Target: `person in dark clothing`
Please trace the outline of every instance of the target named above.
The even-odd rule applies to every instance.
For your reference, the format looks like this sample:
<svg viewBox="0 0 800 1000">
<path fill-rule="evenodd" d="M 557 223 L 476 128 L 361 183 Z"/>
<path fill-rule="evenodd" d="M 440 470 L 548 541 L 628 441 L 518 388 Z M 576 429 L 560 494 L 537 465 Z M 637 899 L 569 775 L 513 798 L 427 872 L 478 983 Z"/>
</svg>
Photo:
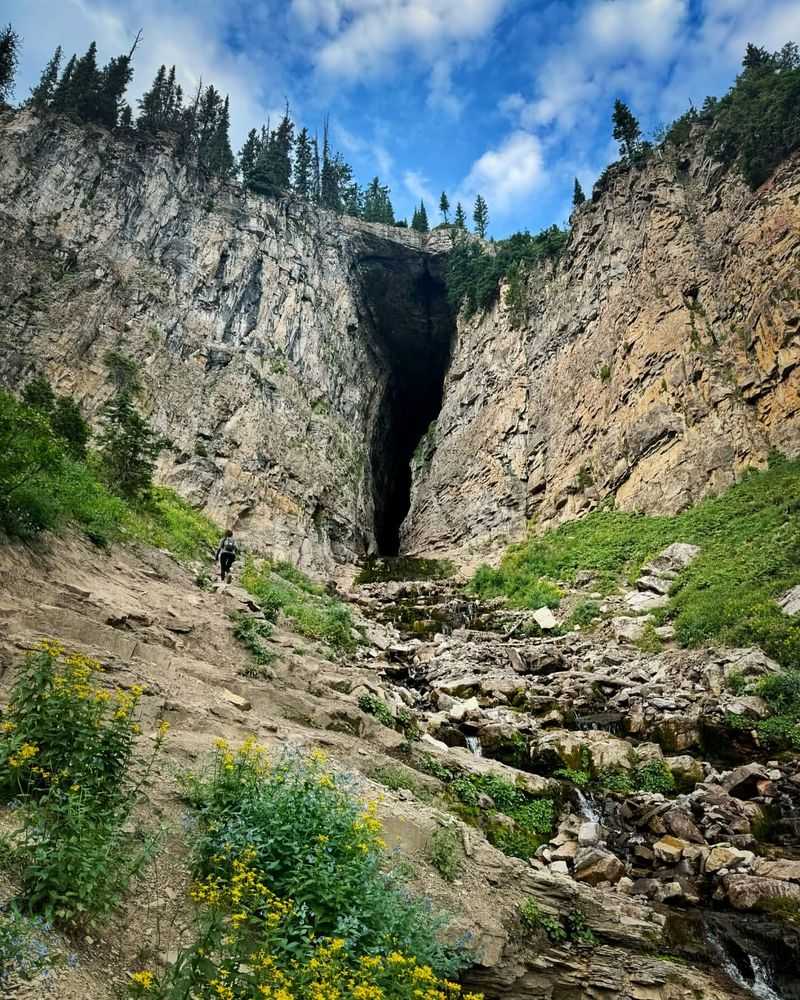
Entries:
<svg viewBox="0 0 800 1000">
<path fill-rule="evenodd" d="M 230 582 L 230 570 L 235 559 L 238 553 L 238 549 L 234 539 L 232 530 L 228 529 L 221 540 L 216 553 L 216 560 L 219 564 L 221 582 Z"/>
</svg>

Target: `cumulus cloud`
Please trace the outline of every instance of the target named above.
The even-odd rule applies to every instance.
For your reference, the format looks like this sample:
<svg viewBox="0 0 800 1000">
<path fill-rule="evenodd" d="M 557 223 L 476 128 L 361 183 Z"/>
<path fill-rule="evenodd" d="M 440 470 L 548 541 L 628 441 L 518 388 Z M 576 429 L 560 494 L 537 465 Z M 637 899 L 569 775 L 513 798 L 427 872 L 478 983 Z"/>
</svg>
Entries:
<svg viewBox="0 0 800 1000">
<path fill-rule="evenodd" d="M 510 134 L 495 148 L 487 150 L 476 160 L 459 188 L 457 199 L 469 205 L 478 192 L 487 200 L 490 209 L 502 215 L 516 206 L 542 184 L 545 178 L 541 142 L 535 135 L 518 129 Z"/>
</svg>

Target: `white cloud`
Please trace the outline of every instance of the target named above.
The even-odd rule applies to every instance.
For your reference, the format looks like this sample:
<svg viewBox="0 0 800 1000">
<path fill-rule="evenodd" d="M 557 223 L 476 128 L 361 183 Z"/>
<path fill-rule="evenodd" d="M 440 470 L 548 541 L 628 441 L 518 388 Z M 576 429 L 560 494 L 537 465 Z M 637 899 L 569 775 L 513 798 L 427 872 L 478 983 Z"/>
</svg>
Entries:
<svg viewBox="0 0 800 1000">
<path fill-rule="evenodd" d="M 403 183 L 408 192 L 412 195 L 416 204 L 424 200 L 429 219 L 432 219 L 435 211 L 438 207 L 439 202 L 438 197 L 435 196 L 428 185 L 428 180 L 422 173 L 412 170 L 408 170 L 403 173 Z"/>
<path fill-rule="evenodd" d="M 498 147 L 486 151 L 475 162 L 459 188 L 457 199 L 469 205 L 479 192 L 486 200 L 490 210 L 502 215 L 516 207 L 545 181 L 542 149 L 540 141 L 535 135 L 518 129 L 506 137 Z"/>
</svg>

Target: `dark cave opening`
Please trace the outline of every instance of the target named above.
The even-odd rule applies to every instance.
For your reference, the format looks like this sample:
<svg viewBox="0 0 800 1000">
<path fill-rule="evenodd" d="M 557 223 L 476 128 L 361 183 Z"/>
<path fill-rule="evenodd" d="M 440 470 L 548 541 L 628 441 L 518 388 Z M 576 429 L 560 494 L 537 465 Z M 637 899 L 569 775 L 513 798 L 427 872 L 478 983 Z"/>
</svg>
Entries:
<svg viewBox="0 0 800 1000">
<path fill-rule="evenodd" d="M 438 416 L 455 327 L 455 319 L 447 300 L 443 260 L 401 247 L 393 247 L 394 253 L 364 258 L 360 263 L 366 301 L 373 319 L 376 349 L 388 374 L 385 390 L 380 401 L 370 448 L 375 523 L 374 532 L 378 555 L 383 556 L 399 555 L 401 526 L 410 509 L 411 461 L 417 446 L 431 423 Z"/>
</svg>

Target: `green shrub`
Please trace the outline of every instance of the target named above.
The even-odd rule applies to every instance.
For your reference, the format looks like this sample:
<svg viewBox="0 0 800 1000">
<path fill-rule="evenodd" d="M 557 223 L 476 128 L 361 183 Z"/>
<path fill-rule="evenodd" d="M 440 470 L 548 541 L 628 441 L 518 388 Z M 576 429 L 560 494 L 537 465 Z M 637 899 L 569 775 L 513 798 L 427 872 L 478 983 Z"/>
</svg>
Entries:
<svg viewBox="0 0 800 1000">
<path fill-rule="evenodd" d="M 272 636 L 272 624 L 268 621 L 243 612 L 234 612 L 231 616 L 233 624 L 233 636 L 251 652 L 256 667 L 264 667 L 275 661 L 275 654 L 265 646 L 264 641 Z M 258 677 L 262 676 L 262 672 L 255 670 L 245 674 L 246 675 Z"/>
<path fill-rule="evenodd" d="M 364 808 L 351 796 L 348 782 L 326 770 L 324 755 L 318 752 L 307 758 L 287 756 L 270 765 L 265 753 L 251 741 L 235 754 L 221 741 L 217 744 L 211 772 L 188 781 L 187 787 L 200 819 L 194 869 L 198 878 L 228 882 L 233 859 L 248 857 L 248 865 L 281 901 L 291 900 L 317 938 L 342 938 L 350 953 L 379 955 L 398 950 L 444 975 L 454 972 L 465 960 L 460 951 L 439 941 L 437 935 L 446 922 L 423 903 L 407 894 L 395 873 L 385 871 L 386 857 L 374 803 Z"/>
<path fill-rule="evenodd" d="M 483 565 L 478 568 L 471 582 L 471 587 L 477 595 L 484 599 L 503 596 L 508 598 L 511 603 L 518 606 L 535 609 L 545 606 L 557 609 L 561 598 L 561 591 L 551 582 L 538 575 L 529 574 L 524 562 L 514 562 L 505 556 L 500 568 L 496 569 Z"/>
<path fill-rule="evenodd" d="M 369 694 L 364 694 L 359 697 L 358 706 L 361 710 L 368 714 L 372 715 L 385 726 L 389 728 L 394 728 L 395 720 L 389 707 L 379 697 Z"/>
<path fill-rule="evenodd" d="M 762 677 L 756 687 L 757 692 L 767 703 L 769 707 L 774 713 L 800 720 L 800 668 L 786 671 L 780 674 L 773 674 Z"/>
<path fill-rule="evenodd" d="M 570 941 L 592 946 L 597 943 L 597 939 L 589 927 L 584 914 L 579 909 L 575 909 L 562 916 L 543 911 L 533 898 L 528 898 L 520 908 L 520 920 L 524 928 L 532 932 L 543 931 L 552 943 L 558 945 Z"/>
<path fill-rule="evenodd" d="M 661 793 L 667 795 L 675 791 L 676 786 L 674 777 L 663 760 L 654 760 L 634 767 L 632 778 L 634 790 L 655 793 Z"/>
<path fill-rule="evenodd" d="M 136 847 L 126 827 L 143 781 L 147 778 L 165 737 L 166 727 L 161 727 L 148 758 L 137 756 L 134 740 L 139 731 L 136 715 L 142 688 L 112 693 L 94 683 L 100 664 L 78 653 L 64 655 L 61 645 L 48 641 L 25 659 L 15 682 L 0 739 L 0 792 L 19 801 L 21 824 L 12 841 L 12 863 L 20 868 L 22 902 L 28 908 L 73 924 L 103 914 L 114 906 L 146 859 L 150 845 Z"/>
<path fill-rule="evenodd" d="M 320 640 L 339 652 L 351 651 L 356 645 L 353 622 L 348 608 L 340 601 L 327 595 L 294 567 L 287 564 L 277 564 L 277 568 L 268 561 L 257 562 L 247 558 L 242 576 L 242 585 L 257 599 L 268 618 L 280 610 L 291 623 L 294 630 L 307 637 Z"/>
<path fill-rule="evenodd" d="M 429 847 L 429 855 L 431 863 L 447 882 L 453 882 L 460 871 L 461 843 L 457 831 L 451 827 L 440 827 L 432 835 Z"/>
</svg>

